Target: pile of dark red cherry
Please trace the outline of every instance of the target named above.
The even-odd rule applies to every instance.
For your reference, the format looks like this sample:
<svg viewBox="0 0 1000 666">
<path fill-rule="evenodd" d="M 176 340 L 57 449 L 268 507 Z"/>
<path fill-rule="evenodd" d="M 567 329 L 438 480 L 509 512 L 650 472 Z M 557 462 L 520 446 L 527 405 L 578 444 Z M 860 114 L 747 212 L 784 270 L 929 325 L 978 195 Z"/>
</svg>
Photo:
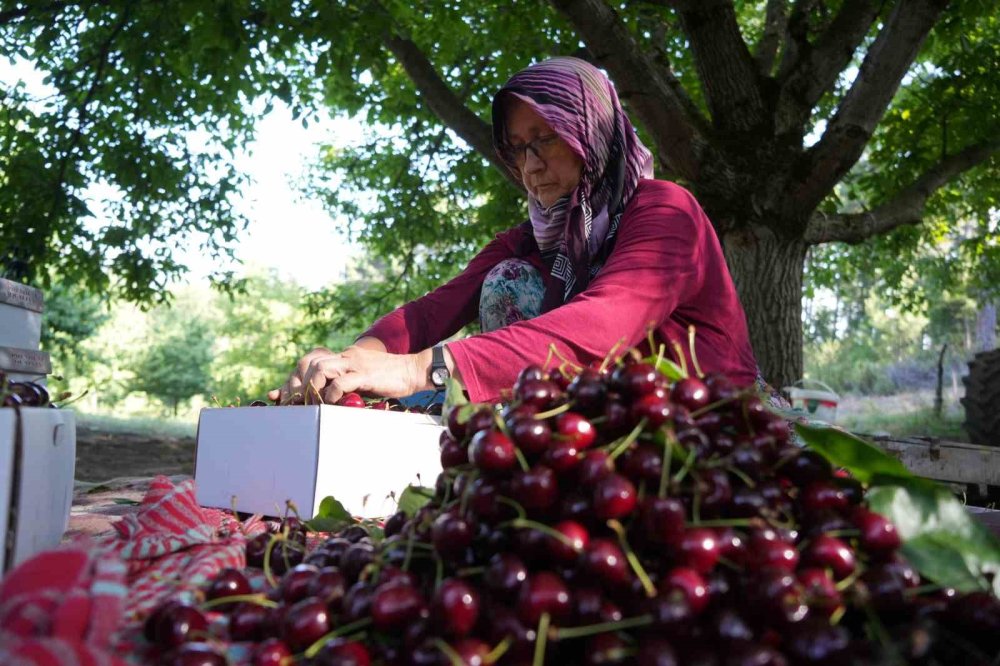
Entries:
<svg viewBox="0 0 1000 666">
<path fill-rule="evenodd" d="M 862 485 L 832 468 L 825 458 L 790 441 L 789 423 L 767 409 L 756 395 L 719 376 L 683 379 L 671 385 L 650 363 L 623 362 L 608 373 L 586 368 L 573 376 L 526 367 L 502 410 L 478 405 L 451 410 L 441 441 L 442 472 L 431 502 L 409 516 L 397 512 L 385 522 L 382 535 L 355 525 L 307 553 L 301 523 L 289 518 L 284 531 L 250 541 L 248 563 L 266 567 L 275 585 L 254 596 L 243 572 L 225 570 L 206 590 L 207 603 L 228 614 L 221 642 L 196 641 L 207 626 L 201 610 L 188 606 L 163 607 L 146 626 L 170 664 L 223 664 L 224 641 L 251 643 L 250 664 L 314 663 L 323 665 L 374 664 L 596 664 L 757 666 L 815 664 L 995 664 L 1000 644 L 1000 601 L 986 592 L 960 593 L 925 582 L 899 552 L 900 540 L 892 523 L 865 507 Z"/>
<path fill-rule="evenodd" d="M 50 399 L 50 395 L 45 387 L 37 382 L 27 381 L 14 381 L 9 378 L 0 370 L 0 407 L 43 407 L 56 406 Z"/>
<path fill-rule="evenodd" d="M 412 401 L 406 404 L 395 398 L 389 398 L 367 399 L 357 392 L 347 392 L 334 405 L 355 408 L 362 408 L 383 411 L 418 413 L 424 413 L 439 416 L 442 412 L 442 403 L 438 401 L 428 400 L 424 402 Z M 248 406 L 258 407 L 271 405 L 267 402 L 259 399 L 251 401 Z M 284 403 L 275 403 L 281 405 L 294 404 L 289 401 Z M 322 404 L 321 401 L 309 404 Z M 301 398 L 300 394 L 295 398 Z"/>
</svg>

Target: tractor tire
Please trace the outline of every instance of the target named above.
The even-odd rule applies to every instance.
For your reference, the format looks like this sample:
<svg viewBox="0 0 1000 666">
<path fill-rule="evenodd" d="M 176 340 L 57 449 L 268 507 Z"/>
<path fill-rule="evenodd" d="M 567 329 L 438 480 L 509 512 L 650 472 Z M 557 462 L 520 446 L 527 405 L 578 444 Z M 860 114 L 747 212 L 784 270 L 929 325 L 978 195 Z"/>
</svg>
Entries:
<svg viewBox="0 0 1000 666">
<path fill-rule="evenodd" d="M 960 400 L 965 410 L 964 428 L 972 443 L 988 446 L 1000 446 L 1000 349 L 977 354 L 969 364 L 969 374 L 962 379 L 965 386 L 965 397 Z"/>
</svg>

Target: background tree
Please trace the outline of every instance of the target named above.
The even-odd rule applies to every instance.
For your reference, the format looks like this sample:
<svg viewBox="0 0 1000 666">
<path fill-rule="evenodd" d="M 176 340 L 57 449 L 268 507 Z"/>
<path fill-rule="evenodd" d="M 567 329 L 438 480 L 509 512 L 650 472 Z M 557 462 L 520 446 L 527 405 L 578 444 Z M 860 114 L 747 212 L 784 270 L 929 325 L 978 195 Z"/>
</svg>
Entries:
<svg viewBox="0 0 1000 666">
<path fill-rule="evenodd" d="M 247 138 L 251 121 L 249 99 L 283 99 L 300 114 L 320 108 L 343 110 L 394 130 L 328 156 L 323 165 L 337 171 L 336 189 L 315 188 L 337 212 L 352 217 L 351 231 L 398 272 L 385 282 L 398 295 L 454 273 L 460 261 L 494 232 L 525 217 L 517 189 L 491 152 L 488 108 L 492 93 L 514 70 L 554 54 L 579 54 L 607 70 L 656 157 L 659 174 L 690 187 L 714 221 L 748 316 L 752 342 L 768 380 L 780 386 L 802 376 L 802 268 L 810 247 L 838 241 L 855 244 L 921 222 L 926 208 L 952 192 L 973 192 L 980 207 L 995 205 L 1000 134 L 1000 31 L 994 5 L 990 0 L 655 0 L 614 4 L 601 0 L 452 3 L 375 0 L 319 3 L 274 1 L 141 3 L 130 1 L 15 3 L 0 12 L 0 31 L 15 52 L 34 60 L 59 92 L 49 109 L 32 110 L 13 92 L 14 111 L 4 125 L 14 155 L 33 159 L 36 174 L 66 202 L 58 214 L 38 215 L 38 200 L 22 204 L 6 185 L 0 193 L 0 209 L 35 225 L 38 242 L 20 251 L 28 258 L 79 233 L 81 183 L 104 178 L 126 195 L 116 223 L 88 240 L 88 266 L 105 276 L 104 251 L 114 249 L 126 294 L 156 292 L 155 276 L 179 270 L 166 253 L 148 253 L 137 239 L 160 238 L 174 230 L 219 229 L 227 242 L 236 226 L 226 200 L 239 179 L 217 158 Z M 212 128 L 202 151 L 193 151 L 181 132 L 200 127 Z M 850 183 L 853 205 L 843 205 L 834 187 Z M 981 237 L 996 239 L 995 226 Z"/>
<path fill-rule="evenodd" d="M 210 370 L 212 359 L 212 333 L 208 324 L 203 319 L 189 319 L 176 322 L 171 330 L 140 352 L 134 366 L 134 377 L 131 384 L 132 390 L 142 391 L 170 406 L 176 417 L 180 403 L 209 391 Z"/>
</svg>

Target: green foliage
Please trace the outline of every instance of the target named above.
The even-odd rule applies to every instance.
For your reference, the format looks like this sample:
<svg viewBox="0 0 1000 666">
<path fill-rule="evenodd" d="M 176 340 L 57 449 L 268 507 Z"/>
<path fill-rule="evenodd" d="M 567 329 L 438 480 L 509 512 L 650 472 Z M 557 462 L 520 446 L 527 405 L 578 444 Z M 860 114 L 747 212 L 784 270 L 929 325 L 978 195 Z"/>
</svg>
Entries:
<svg viewBox="0 0 1000 666">
<path fill-rule="evenodd" d="M 192 319 L 175 319 L 166 323 L 170 330 L 138 354 L 134 367 L 134 377 L 130 385 L 133 390 L 145 392 L 171 407 L 176 417 L 180 402 L 205 393 L 210 379 L 209 370 L 212 358 L 212 331 L 204 320 Z"/>
<path fill-rule="evenodd" d="M 1000 567 L 1000 542 L 988 529 L 971 517 L 965 508 L 946 488 L 926 479 L 914 476 L 903 465 L 874 446 L 840 429 L 828 427 L 811 427 L 798 424 L 796 431 L 809 448 L 817 451 L 837 467 L 842 467 L 867 486 L 866 498 L 873 510 L 889 518 L 896 526 L 904 542 L 903 551 L 909 561 L 927 578 L 942 586 L 950 586 L 962 591 L 989 589 L 1000 594 L 1000 581 L 995 579 Z"/>
<path fill-rule="evenodd" d="M 67 286 L 61 283 L 53 283 L 45 293 L 45 307 L 42 320 L 41 347 L 61 363 L 54 368 L 56 374 L 65 376 L 84 375 L 89 372 L 97 358 L 93 350 L 80 343 L 91 337 L 109 318 L 105 304 L 93 294 L 77 286 Z"/>
</svg>

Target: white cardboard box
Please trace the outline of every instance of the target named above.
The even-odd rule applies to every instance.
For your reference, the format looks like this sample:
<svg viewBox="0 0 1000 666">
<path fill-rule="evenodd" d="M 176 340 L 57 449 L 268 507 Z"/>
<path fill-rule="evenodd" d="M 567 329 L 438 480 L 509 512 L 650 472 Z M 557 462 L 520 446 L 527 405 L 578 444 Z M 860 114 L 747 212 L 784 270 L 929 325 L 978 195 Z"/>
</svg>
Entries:
<svg viewBox="0 0 1000 666">
<path fill-rule="evenodd" d="M 44 309 L 44 301 L 42 292 L 32 287 L 0 278 L 0 346 L 11 347 L 28 350 L 38 350 L 40 343 L 42 313 Z"/>
<path fill-rule="evenodd" d="M 0 408 L 0 533 L 3 537 L 0 550 L 0 570 L 5 571 L 38 552 L 58 545 L 67 527 L 72 501 L 76 453 L 76 435 L 75 414 L 70 410 L 46 408 Z"/>
<path fill-rule="evenodd" d="M 4 372 L 9 380 L 18 381 L 33 381 L 45 385 L 47 375 L 52 372 L 50 356 L 47 352 L 28 349 L 0 346 L 0 371 Z"/>
<path fill-rule="evenodd" d="M 433 485 L 441 470 L 439 444 L 442 428 L 437 417 L 420 414 L 324 405 L 319 406 L 241 407 L 202 409 L 199 419 L 195 475 L 199 504 L 228 509 L 234 504 L 239 511 L 269 515 L 284 514 L 286 500 L 293 500 L 304 520 L 315 515 L 324 496 L 334 496 L 352 515 L 366 517 L 388 516 L 395 511 L 395 503 L 387 498 L 392 491 L 397 496 L 409 484 Z"/>
</svg>

